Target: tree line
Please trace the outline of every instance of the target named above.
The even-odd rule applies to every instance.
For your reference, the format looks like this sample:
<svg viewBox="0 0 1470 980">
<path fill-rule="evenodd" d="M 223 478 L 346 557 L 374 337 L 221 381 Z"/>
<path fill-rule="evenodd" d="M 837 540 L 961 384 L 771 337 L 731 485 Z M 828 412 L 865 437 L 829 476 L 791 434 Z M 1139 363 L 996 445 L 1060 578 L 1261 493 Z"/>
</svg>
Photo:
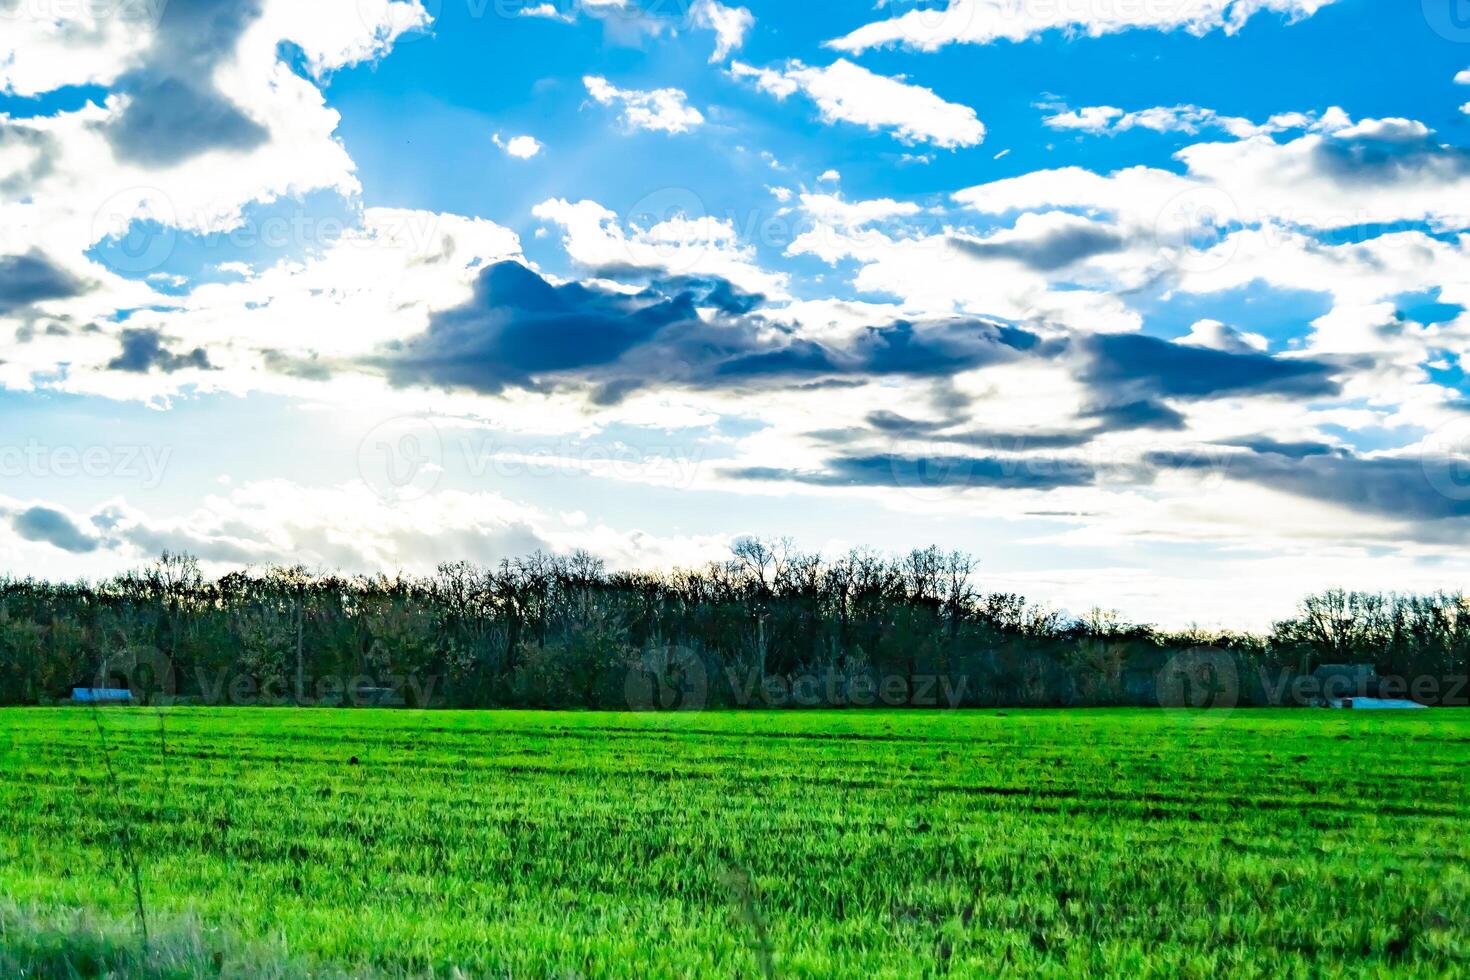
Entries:
<svg viewBox="0 0 1470 980">
<path fill-rule="evenodd" d="M 1371 663 L 1380 676 L 1403 679 L 1406 692 L 1427 703 L 1465 703 L 1464 676 L 1470 669 L 1470 600 L 1461 594 L 1387 595 L 1334 591 L 1306 598 L 1296 615 L 1263 634 L 1157 630 L 1097 608 L 1075 618 L 1011 593 L 982 593 L 974 584 L 978 562 L 968 554 L 931 547 L 895 557 L 861 549 L 832 560 L 795 550 L 789 542 L 744 539 L 724 562 L 664 572 L 613 572 L 591 554 L 536 554 L 487 567 L 452 562 L 428 577 L 319 575 L 299 566 L 238 571 L 210 581 L 192 556 L 167 554 L 146 567 L 100 583 L 0 580 L 0 704 L 35 705 L 66 699 L 74 688 L 129 688 L 139 700 L 184 703 L 635 709 L 747 707 L 1222 706 L 1309 703 L 1312 672 L 1322 664 Z"/>
</svg>

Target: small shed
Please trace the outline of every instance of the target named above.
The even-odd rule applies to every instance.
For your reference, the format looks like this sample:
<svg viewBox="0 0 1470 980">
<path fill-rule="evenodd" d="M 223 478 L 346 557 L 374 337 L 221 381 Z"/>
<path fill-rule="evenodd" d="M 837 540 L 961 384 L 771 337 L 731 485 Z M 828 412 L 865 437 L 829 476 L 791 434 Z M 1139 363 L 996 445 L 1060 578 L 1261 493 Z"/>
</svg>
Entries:
<svg viewBox="0 0 1470 980">
<path fill-rule="evenodd" d="M 1354 710 L 1427 710 L 1427 706 L 1414 701 L 1401 699 L 1367 698 L 1352 697 L 1339 699 L 1330 707 Z"/>
<path fill-rule="evenodd" d="M 78 704 L 130 704 L 132 700 L 132 692 L 127 689 L 83 688 L 74 688 L 72 692 L 72 702 Z"/>
</svg>

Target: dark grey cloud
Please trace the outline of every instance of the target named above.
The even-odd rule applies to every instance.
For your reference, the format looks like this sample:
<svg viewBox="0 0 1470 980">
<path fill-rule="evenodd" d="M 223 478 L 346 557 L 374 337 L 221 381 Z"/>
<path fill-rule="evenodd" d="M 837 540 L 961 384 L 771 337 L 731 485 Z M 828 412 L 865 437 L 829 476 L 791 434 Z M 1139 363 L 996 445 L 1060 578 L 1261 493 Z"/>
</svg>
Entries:
<svg viewBox="0 0 1470 980">
<path fill-rule="evenodd" d="M 724 360 L 713 369 L 713 379 L 726 381 L 763 378 L 789 378 L 827 374 L 850 376 L 902 376 L 943 379 L 965 371 L 1019 360 L 1041 343 L 1036 335 L 1011 326 L 976 320 L 943 321 L 920 323 L 901 320 L 863 330 L 847 348 L 835 349 L 794 338 L 778 349 L 762 350 Z"/>
<path fill-rule="evenodd" d="M 1098 475 L 1091 465 L 1081 461 L 1054 457 L 1031 456 L 913 455 L 886 453 L 828 458 L 818 470 L 800 470 L 764 467 L 730 468 L 723 472 L 732 478 L 759 481 L 788 481 L 828 487 L 851 486 L 873 486 L 911 488 L 979 488 L 1043 490 L 1092 485 Z"/>
<path fill-rule="evenodd" d="M 1211 459 L 1204 455 L 1172 452 L 1151 454 L 1146 461 L 1156 468 L 1215 468 L 1228 477 L 1358 511 L 1413 522 L 1440 522 L 1470 517 L 1470 468 L 1463 459 L 1387 457 L 1367 458 L 1340 453 L 1293 455 L 1287 452 L 1237 453 Z"/>
<path fill-rule="evenodd" d="M 24 195 L 34 184 L 54 171 L 58 152 L 57 141 L 51 133 L 33 128 L 25 123 L 0 119 L 0 150 L 12 150 L 16 148 L 34 153 L 31 161 L 23 167 L 16 168 L 0 176 L 0 195 L 20 197 Z"/>
<path fill-rule="evenodd" d="M 298 357 L 273 349 L 264 349 L 261 354 L 266 367 L 271 372 L 310 381 L 328 381 L 333 375 L 333 366 L 315 353 L 302 357 Z"/>
<path fill-rule="evenodd" d="M 12 525 L 16 533 L 25 540 L 47 544 L 73 554 L 83 554 L 96 551 L 102 543 L 76 524 L 64 512 L 43 506 L 34 506 L 15 515 L 12 519 Z"/>
<path fill-rule="evenodd" d="M 129 100 L 121 114 L 106 126 L 105 133 L 119 159 L 148 166 L 171 166 L 213 149 L 248 150 L 264 143 L 269 135 L 264 125 L 246 115 L 228 94 L 215 87 L 212 80 L 218 64 L 233 51 L 242 33 L 260 14 L 260 0 L 169 0 L 161 15 L 153 43 L 142 59 L 144 67 L 119 79 L 118 88 Z"/>
<path fill-rule="evenodd" d="M 1426 181 L 1437 183 L 1458 179 L 1470 174 L 1470 150 L 1442 144 L 1433 137 L 1393 123 L 1383 123 L 1376 134 L 1323 139 L 1313 150 L 1313 161 L 1319 171 L 1333 179 L 1354 188 L 1393 186 Z"/>
<path fill-rule="evenodd" d="M 860 441 L 876 435 L 894 440 L 921 441 L 936 444 L 949 444 L 983 452 L 1021 452 L 1039 449 L 1076 448 L 1087 444 L 1098 434 L 1098 430 L 1089 428 L 1073 430 L 1048 429 L 1016 430 L 978 428 L 967 425 L 968 419 L 916 420 L 888 411 L 870 413 L 866 419 L 869 429 L 830 430 L 811 434 L 827 442 L 838 444 Z"/>
<path fill-rule="evenodd" d="M 1313 441 L 1299 441 L 1285 442 L 1266 437 L 1256 438 L 1218 443 L 1225 446 L 1247 449 L 1260 454 L 1273 454 L 1293 459 L 1301 459 L 1314 456 L 1334 455 L 1347 455 L 1346 451 L 1325 443 Z"/>
<path fill-rule="evenodd" d="M 25 254 L 0 256 L 0 315 L 5 315 L 42 301 L 68 298 L 83 294 L 88 287 L 84 282 L 53 263 L 39 251 L 33 250 Z"/>
<path fill-rule="evenodd" d="M 1186 419 L 1181 413 L 1157 400 L 1144 399 L 1136 401 L 1090 408 L 1083 413 L 1083 417 L 1096 420 L 1102 430 L 1113 431 L 1147 429 L 1167 431 L 1180 431 L 1186 428 Z"/>
<path fill-rule="evenodd" d="M 763 305 L 767 299 L 764 295 L 741 290 L 728 281 L 717 277 L 703 277 L 684 276 L 667 279 L 656 279 L 648 284 L 655 293 L 667 295 L 672 293 L 691 292 L 701 294 L 704 304 L 731 316 L 739 316 L 751 313 Z"/>
<path fill-rule="evenodd" d="M 588 377 L 649 342 L 672 325 L 699 323 L 695 294 L 686 292 L 668 298 L 649 291 L 631 296 L 594 289 L 574 282 L 555 287 L 527 267 L 515 262 L 503 262 L 487 267 L 477 279 L 472 298 L 462 306 L 434 315 L 425 334 L 395 346 L 381 360 L 395 384 L 425 384 L 463 387 L 496 394 L 508 387 L 537 388 L 561 378 Z"/>
<path fill-rule="evenodd" d="M 1017 261 L 1038 272 L 1053 272 L 1094 256 L 1121 251 L 1127 244 L 1126 238 L 1111 229 L 1078 223 L 1054 228 L 1034 238 L 999 242 L 981 241 L 955 236 L 948 238 L 951 246 L 963 253 L 981 260 L 1006 259 Z"/>
<path fill-rule="evenodd" d="M 135 82 L 129 90 L 133 100 L 108 130 L 108 136 L 119 159 L 144 166 L 173 166 L 205 151 L 218 149 L 248 151 L 264 143 L 269 136 L 266 128 L 246 115 L 222 94 L 176 78 L 144 78 Z"/>
<path fill-rule="evenodd" d="M 166 374 L 185 369 L 211 370 L 212 366 L 204 349 L 197 348 L 183 354 L 176 354 L 166 348 L 164 337 L 155 329 L 129 329 L 123 330 L 120 340 L 122 351 L 106 365 L 109 370 L 133 373 L 148 373 L 156 369 Z"/>
<path fill-rule="evenodd" d="M 1325 397 L 1337 395 L 1341 389 L 1334 376 L 1340 368 L 1320 360 L 1278 358 L 1265 353 L 1235 353 L 1182 344 L 1140 334 L 1105 334 L 1089 338 L 1081 343 L 1090 360 L 1082 379 L 1106 397 L 1099 400 L 1109 405 L 1166 398 L 1201 399 L 1241 394 Z"/>
<path fill-rule="evenodd" d="M 498 393 L 509 387 L 537 390 L 574 386 L 591 390 L 598 401 L 609 404 L 638 389 L 660 384 L 708 388 L 745 388 L 850 383 L 863 377 L 900 375 L 945 378 L 956 372 L 1022 358 L 1040 341 L 1024 330 L 983 321 L 920 323 L 901 321 L 866 329 L 844 347 L 830 347 L 797 338 L 791 329 L 759 315 L 760 297 L 743 294 L 719 278 L 681 279 L 629 295 L 573 282 L 555 286 L 519 262 L 501 262 L 483 269 L 468 303 L 434 315 L 425 334 L 389 346 L 368 362 L 385 370 L 393 383 L 436 385 Z"/>
</svg>

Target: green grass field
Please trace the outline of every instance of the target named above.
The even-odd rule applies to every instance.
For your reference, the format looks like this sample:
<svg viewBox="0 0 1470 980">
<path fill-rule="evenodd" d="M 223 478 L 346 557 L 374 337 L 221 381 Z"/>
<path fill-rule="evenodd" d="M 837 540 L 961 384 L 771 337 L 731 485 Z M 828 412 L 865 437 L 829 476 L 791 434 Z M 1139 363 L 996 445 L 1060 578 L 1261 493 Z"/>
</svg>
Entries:
<svg viewBox="0 0 1470 980">
<path fill-rule="evenodd" d="M 128 927 L 134 899 L 119 849 L 120 812 L 105 776 L 94 717 L 104 724 L 155 930 L 191 915 L 208 930 L 348 971 L 480 976 L 989 976 L 1005 973 L 1067 975 L 1470 975 L 1470 712 L 1383 713 L 1129 711 L 632 715 L 172 709 L 161 726 L 154 710 L 0 711 L 0 899 L 29 916 L 75 908 Z M 40 941 L 0 922 L 12 948 Z"/>
</svg>

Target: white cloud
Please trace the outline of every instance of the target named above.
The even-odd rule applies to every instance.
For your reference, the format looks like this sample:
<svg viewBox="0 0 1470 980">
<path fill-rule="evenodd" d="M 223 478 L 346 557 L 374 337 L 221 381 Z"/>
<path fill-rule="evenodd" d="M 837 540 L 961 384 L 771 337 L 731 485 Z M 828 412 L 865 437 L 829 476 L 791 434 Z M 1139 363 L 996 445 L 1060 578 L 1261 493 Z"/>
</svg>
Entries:
<svg viewBox="0 0 1470 980">
<path fill-rule="evenodd" d="M 1420 142 L 1432 134 L 1432 130 L 1419 121 L 1400 118 L 1384 118 L 1382 119 L 1365 119 L 1351 125 L 1334 130 L 1333 135 L 1341 139 L 1350 139 L 1361 138 L 1375 141 L 1393 143 Z"/>
<path fill-rule="evenodd" d="M 1460 72 L 1455 76 L 1454 81 L 1456 84 L 1465 85 L 1470 85 L 1470 69 L 1467 69 Z"/>
<path fill-rule="evenodd" d="M 1123 110 L 1110 106 L 1092 106 L 1057 113 L 1044 119 L 1044 124 L 1054 129 L 1077 130 L 1095 133 L 1105 131 L 1118 119 L 1124 115 Z"/>
<path fill-rule="evenodd" d="M 835 169 L 828 169 L 818 176 L 818 181 L 823 182 L 828 182 L 833 183 L 840 182 L 841 178 L 841 174 Z"/>
<path fill-rule="evenodd" d="M 152 0 L 148 3 L 110 5 L 85 3 L 61 6 L 54 15 L 36 16 L 16 2 L 11 10 L 0 11 L 5 28 L 0 34 L 0 92 L 30 97 L 68 85 L 109 84 L 136 64 L 152 42 L 164 0 Z"/>
<path fill-rule="evenodd" d="M 621 106 L 621 119 L 631 128 L 673 134 L 684 133 L 703 124 L 705 120 L 700 112 L 687 104 L 687 96 L 682 90 L 671 88 L 643 91 L 617 88 L 601 76 L 585 76 L 584 83 L 591 98 L 605 106 Z"/>
<path fill-rule="evenodd" d="M 696 26 L 714 31 L 716 35 L 716 47 L 710 58 L 711 63 L 721 62 L 742 46 L 748 33 L 755 23 L 755 18 L 748 9 L 740 7 L 727 7 L 714 0 L 695 0 L 689 11 L 690 20 Z"/>
<path fill-rule="evenodd" d="M 752 80 L 757 89 L 783 101 L 800 90 L 800 84 L 780 71 L 756 67 L 737 61 L 730 64 L 729 73 L 732 78 Z"/>
<path fill-rule="evenodd" d="M 733 76 L 753 79 L 759 89 L 782 99 L 800 90 L 816 103 L 825 123 L 848 122 L 876 131 L 888 130 L 905 143 L 929 143 L 945 149 L 978 145 L 985 139 L 986 129 L 973 108 L 945 101 L 930 89 L 876 74 L 843 58 L 822 69 L 791 61 L 781 73 L 736 63 L 730 68 Z"/>
<path fill-rule="evenodd" d="M 591 270 L 633 266 L 677 275 L 695 273 L 721 276 L 745 291 L 778 298 L 786 296 L 789 277 L 760 268 L 753 248 L 741 244 L 733 222 L 705 214 L 701 202 L 691 195 L 650 201 L 647 213 L 632 213 L 624 219 L 594 201 L 546 200 L 532 210 L 536 217 L 563 227 L 564 244 L 572 260 Z"/>
<path fill-rule="evenodd" d="M 987 44 L 999 40 L 1020 41 L 1053 30 L 1081 33 L 1094 37 L 1131 29 L 1182 30 L 1198 35 L 1221 29 L 1233 34 L 1254 15 L 1266 11 L 1282 14 L 1292 21 L 1309 17 L 1335 0 L 1177 0 L 1173 2 L 1041 3 L 1018 0 L 949 0 L 948 7 L 911 10 L 897 17 L 867 25 L 828 43 L 830 47 L 856 54 L 872 48 L 900 45 L 930 52 L 953 43 Z"/>
<path fill-rule="evenodd" d="M 911 202 L 901 202 L 888 198 L 864 201 L 848 202 L 839 195 L 814 194 L 802 193 L 800 200 L 802 209 L 815 220 L 832 224 L 845 229 L 854 229 L 873 222 L 916 215 L 920 212 L 919 206 Z"/>
<path fill-rule="evenodd" d="M 496 133 L 492 138 L 495 145 L 501 149 L 509 156 L 524 160 L 533 158 L 539 154 L 544 146 L 540 141 L 530 135 L 524 135 L 503 139 L 500 133 Z"/>
<path fill-rule="evenodd" d="M 1318 118 L 1316 114 L 1298 113 L 1284 113 L 1273 116 L 1264 124 L 1257 124 L 1246 118 L 1226 116 L 1211 109 L 1192 105 L 1179 105 L 1170 107 L 1156 107 L 1130 112 L 1111 106 L 1090 106 L 1072 110 L 1062 109 L 1043 119 L 1044 124 L 1052 129 L 1081 131 L 1094 134 L 1123 132 L 1135 129 L 1145 129 L 1161 133 L 1176 132 L 1194 135 L 1207 128 L 1220 129 L 1239 139 L 1294 130 L 1319 130 L 1329 128 L 1341 120 L 1335 116 Z"/>
<path fill-rule="evenodd" d="M 1397 119 L 1350 121 L 1337 109 L 1323 115 L 1316 131 L 1282 143 L 1265 136 L 1239 141 L 1199 143 L 1181 149 L 1175 157 L 1184 164 L 1184 175 L 1150 167 L 1131 167 L 1105 177 L 1077 167 L 1040 171 L 963 190 L 954 195 L 956 201 L 986 214 L 1039 208 L 1089 208 L 1120 216 L 1128 225 L 1152 234 L 1168 223 L 1174 206 L 1209 210 L 1224 222 L 1273 223 L 1323 229 L 1360 227 L 1367 223 L 1427 221 L 1441 229 L 1470 227 L 1470 177 L 1453 150 L 1442 150 L 1426 140 L 1430 130 L 1416 122 Z M 1390 166 L 1344 166 L 1357 140 L 1415 143 L 1415 150 Z"/>
<path fill-rule="evenodd" d="M 492 222 L 420 211 L 367 208 L 358 227 L 347 230 L 306 261 L 283 261 L 240 280 L 202 285 L 154 310 L 159 298 L 130 296 L 123 288 L 146 289 L 135 283 L 55 304 L 54 312 L 74 322 L 101 322 L 102 329 L 19 341 L 0 333 L 0 383 L 13 388 L 30 388 L 38 377 L 51 377 L 49 385 L 65 391 L 157 403 L 186 388 L 242 394 L 257 390 L 327 398 L 326 387 L 352 391 L 350 376 L 366 371 L 356 362 L 380 345 L 424 330 L 432 312 L 466 300 L 481 266 L 521 255 L 517 235 Z M 169 339 L 169 350 L 207 349 L 213 370 L 137 373 L 109 370 L 124 329 L 152 330 Z M 112 324 L 102 308 L 126 303 L 141 308 L 122 325 Z"/>
<path fill-rule="evenodd" d="M 237 388 L 248 375 L 227 369 L 242 359 L 229 352 L 235 334 L 202 334 L 189 323 L 173 323 L 178 311 L 194 302 L 153 291 L 177 286 L 177 275 L 159 275 L 183 231 L 212 236 L 244 230 L 245 212 L 253 204 L 325 191 L 351 198 L 360 191 L 353 163 L 335 132 L 340 117 L 327 106 L 318 84 L 281 60 L 282 42 L 294 42 L 313 77 L 383 54 L 401 33 L 426 22 L 421 5 L 383 0 L 336 0 L 303 6 L 290 0 L 266 0 L 257 16 L 199 41 L 216 43 L 190 83 L 209 87 L 207 94 L 259 132 L 244 144 L 214 143 L 184 127 L 173 127 L 182 141 L 155 158 L 123 152 L 110 136 L 140 95 L 117 94 L 74 111 L 16 119 L 0 116 L 0 177 L 10 188 L 0 199 L 0 256 L 38 253 L 88 287 L 77 295 L 42 304 L 48 327 L 30 343 L 16 331 L 0 329 L 0 384 L 25 389 L 37 384 L 157 401 L 191 382 L 206 388 Z M 107 371 L 106 364 L 118 355 L 120 330 L 158 326 L 185 351 L 207 346 L 221 370 L 178 369 L 166 376 Z M 109 27 L 92 34 L 58 30 L 49 36 L 82 59 L 54 58 L 52 77 L 30 77 L 29 88 L 78 83 L 100 75 L 90 67 L 104 62 L 89 45 L 108 45 Z M 163 229 L 141 239 L 150 246 L 125 262 L 89 259 L 85 252 L 105 237 L 125 234 L 140 220 L 156 221 Z M 320 324 L 337 322 L 323 299 L 308 321 L 295 323 L 298 338 L 320 331 Z M 137 318 L 120 325 L 114 313 L 120 309 L 138 310 Z M 309 222 L 298 244 L 306 248 L 317 225 Z M 0 325 L 15 328 L 24 324 L 0 314 Z M 173 71 L 166 58 L 162 69 L 149 62 L 143 71 Z M 76 12 L 102 9 L 102 4 L 75 4 Z M 24 65 L 0 55 L 0 65 Z M 164 20 L 162 29 L 178 31 L 181 27 Z M 151 44 L 159 27 L 147 25 Z M 13 38 L 8 27 L 0 46 Z"/>
<path fill-rule="evenodd" d="M 278 35 L 301 46 L 309 69 L 317 77 L 338 69 L 381 58 L 391 50 L 395 41 L 405 33 L 428 29 L 434 19 L 421 0 L 353 0 L 349 3 L 332 0 L 305 4 L 281 0 L 270 0 L 261 17 L 266 33 Z M 151 0 L 160 4 L 168 0 Z"/>
<path fill-rule="evenodd" d="M 1266 338 L 1258 334 L 1242 332 L 1217 320 L 1205 319 L 1196 322 L 1192 325 L 1189 334 L 1180 339 L 1179 343 L 1235 353 L 1249 353 L 1266 351 L 1269 345 Z"/>
<path fill-rule="evenodd" d="M 520 8 L 517 16 L 554 20 L 566 23 L 574 23 L 576 19 L 574 14 L 569 11 L 563 11 L 555 5 L 549 2 Z"/>
<path fill-rule="evenodd" d="M 57 254 L 80 253 L 105 235 L 123 232 L 133 219 L 150 218 L 171 227 L 203 233 L 224 232 L 238 225 L 247 204 L 324 190 L 352 196 L 360 190 L 353 163 L 335 134 L 340 116 L 326 104 L 319 86 L 280 60 L 281 43 L 296 42 L 313 72 L 322 73 L 383 54 L 401 32 L 422 21 L 419 4 L 345 0 L 303 6 L 290 0 L 268 0 L 259 15 L 215 53 L 212 74 L 202 79 L 251 125 L 259 126 L 264 137 L 250 145 L 190 145 L 171 157 L 145 161 L 119 151 L 108 135 L 138 96 L 117 95 L 75 111 L 17 120 L 0 117 L 0 129 L 11 135 L 0 162 L 14 186 L 0 201 L 0 243 L 15 252 L 35 244 Z M 59 57 L 52 67 L 69 72 L 46 81 L 78 84 L 96 74 Z M 92 50 L 77 48 L 90 65 Z M 101 5 L 76 4 L 78 11 Z"/>
<path fill-rule="evenodd" d="M 429 574 L 444 561 L 467 560 L 486 565 L 540 550 L 566 553 L 580 548 L 602 557 L 615 569 L 696 565 L 726 554 L 735 534 L 663 537 L 638 530 L 617 530 L 574 514 L 562 517 L 496 494 L 445 489 L 409 500 L 385 499 L 361 481 L 325 486 L 306 486 L 284 480 L 252 481 L 222 494 L 209 494 L 191 511 L 158 515 L 119 500 L 104 504 L 87 516 L 46 504 L 90 536 L 88 546 L 99 566 L 115 572 L 168 550 L 196 555 L 208 571 L 219 573 L 246 565 L 301 564 L 327 572 Z M 20 541 L 6 520 L 0 520 L 0 559 L 33 550 L 53 550 L 45 543 Z M 0 518 L 35 505 L 0 497 Z"/>
<path fill-rule="evenodd" d="M 638 47 L 647 37 L 656 37 L 675 31 L 676 23 L 673 19 L 645 9 L 635 0 L 559 0 L 520 7 L 515 16 L 550 20 L 565 24 L 575 24 L 584 15 L 601 23 L 608 39 L 614 43 Z"/>
<path fill-rule="evenodd" d="M 1083 217 L 1062 212 L 1022 215 L 1014 227 L 977 239 L 949 228 L 925 227 L 924 221 L 907 230 L 903 219 L 921 213 L 888 200 L 850 205 L 821 196 L 806 196 L 811 227 L 789 245 L 790 255 L 811 254 L 830 264 L 850 259 L 859 265 L 852 285 L 862 292 L 893 296 L 910 315 L 939 316 L 957 313 L 998 317 L 1027 323 L 1048 333 L 1065 324 L 1085 324 L 1088 330 L 1104 332 L 1137 330 L 1142 318 L 1127 307 L 1113 281 L 1095 270 L 1090 289 L 1086 247 L 1074 261 L 1062 254 L 1070 241 L 1096 241 L 1108 229 Z M 887 222 L 881 229 L 870 226 L 876 219 Z M 1050 267 L 1039 270 L 1027 261 Z"/>
</svg>

